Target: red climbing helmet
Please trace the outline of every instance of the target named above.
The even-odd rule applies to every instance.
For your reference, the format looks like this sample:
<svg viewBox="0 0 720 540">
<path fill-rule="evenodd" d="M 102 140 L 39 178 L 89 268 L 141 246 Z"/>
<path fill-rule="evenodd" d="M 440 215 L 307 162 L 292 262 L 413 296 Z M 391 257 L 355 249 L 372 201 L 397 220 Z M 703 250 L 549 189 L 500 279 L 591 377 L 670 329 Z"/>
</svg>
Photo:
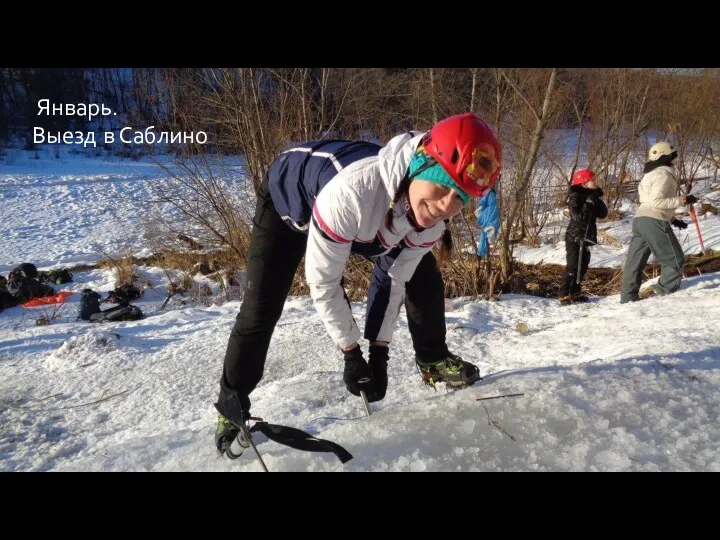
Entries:
<svg viewBox="0 0 720 540">
<path fill-rule="evenodd" d="M 572 178 L 572 185 L 581 185 L 585 183 L 594 179 L 595 175 L 591 170 L 587 169 L 582 169 L 575 172 Z"/>
<path fill-rule="evenodd" d="M 502 148 L 491 128 L 474 113 L 464 113 L 439 121 L 423 137 L 424 150 L 437 161 L 463 191 L 474 197 L 480 197 L 494 184 L 500 173 L 502 158 Z"/>
</svg>

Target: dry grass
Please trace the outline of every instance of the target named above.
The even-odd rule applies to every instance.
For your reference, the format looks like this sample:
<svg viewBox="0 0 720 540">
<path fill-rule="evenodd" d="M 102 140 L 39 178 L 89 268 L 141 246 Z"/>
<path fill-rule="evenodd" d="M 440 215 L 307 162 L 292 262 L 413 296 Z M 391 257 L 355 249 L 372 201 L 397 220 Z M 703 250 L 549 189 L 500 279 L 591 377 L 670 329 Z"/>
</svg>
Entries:
<svg viewBox="0 0 720 540">
<path fill-rule="evenodd" d="M 371 262 L 363 257 L 353 254 L 352 253 L 346 265 L 343 276 L 343 284 L 346 294 L 351 301 L 361 301 L 366 298 L 371 279 L 373 266 Z M 303 258 L 294 277 L 290 293 L 292 295 L 298 296 L 309 295 L 310 291 L 305 279 L 305 275 L 304 258 Z"/>
<path fill-rule="evenodd" d="M 607 232 L 607 229 L 602 229 L 598 228 L 597 233 L 598 240 L 600 244 L 610 245 L 614 247 L 621 248 L 623 244 Z"/>
<path fill-rule="evenodd" d="M 158 266 L 167 269 L 174 269 L 193 274 L 198 273 L 205 275 L 209 275 L 222 270 L 233 269 L 238 269 L 244 267 L 244 263 L 231 249 L 200 252 L 176 251 L 164 251 L 147 259 L 145 264 Z"/>
<path fill-rule="evenodd" d="M 507 293 L 518 293 L 546 297 L 556 297 L 565 269 L 565 265 L 548 264 L 526 265 L 515 261 L 515 271 L 511 277 L 510 282 L 502 285 L 502 292 Z M 623 268 L 589 268 L 582 284 L 583 292 L 597 296 L 605 296 L 621 293 Z M 704 256 L 687 256 L 683 271 L 684 276 L 688 277 L 709 272 L 720 271 L 720 253 L 709 252 Z M 645 266 L 644 273 L 644 280 L 659 277 L 661 268 L 659 263 Z"/>
<path fill-rule="evenodd" d="M 112 257 L 106 255 L 106 259 L 101 260 L 97 265 L 101 268 L 106 268 L 114 270 L 116 277 L 115 287 L 119 287 L 123 285 L 131 285 L 139 279 L 136 270 L 137 259 L 131 256 L 117 257 L 118 258 Z M 76 270 L 72 269 L 71 272 Z"/>
<path fill-rule="evenodd" d="M 136 275 L 136 266 L 143 264 L 182 271 L 178 285 L 199 298 L 207 298 L 208 290 L 202 290 L 193 282 L 192 275 L 199 271 L 219 283 L 228 299 L 237 297 L 239 285 L 234 278 L 244 266 L 231 250 L 200 253 L 166 252 L 146 258 L 107 259 L 99 262 L 98 266 L 106 268 L 117 268 L 119 276 L 125 279 Z M 494 292 L 526 294 L 543 297 L 556 297 L 566 265 L 544 263 L 529 265 L 515 261 L 513 265 L 514 271 L 508 283 L 496 283 Z M 447 298 L 468 297 L 487 297 L 487 281 L 485 261 L 474 256 L 461 256 L 456 252 L 452 259 L 441 264 Z M 372 274 L 372 262 L 362 257 L 352 254 L 344 271 L 344 285 L 348 298 L 352 301 L 361 301 L 366 298 Z M 583 281 L 583 291 L 596 296 L 619 294 L 622 282 L 622 268 L 590 268 Z M 711 250 L 704 256 L 687 256 L 683 275 L 688 276 L 720 271 L 720 253 Z M 304 279 L 304 259 L 295 274 L 290 294 L 294 296 L 309 296 L 309 289 Z M 646 265 L 644 280 L 659 276 L 661 267 L 657 264 Z M 71 272 L 87 270 L 93 267 L 86 266 L 70 268 Z M 491 262 L 494 269 L 499 268 L 499 258 L 493 257 Z"/>
<path fill-rule="evenodd" d="M 717 206 L 715 206 L 709 203 L 702 203 L 701 206 L 700 211 L 696 213 L 700 217 L 702 217 L 709 212 L 710 213 L 717 216 L 718 214 L 718 210 Z"/>
</svg>

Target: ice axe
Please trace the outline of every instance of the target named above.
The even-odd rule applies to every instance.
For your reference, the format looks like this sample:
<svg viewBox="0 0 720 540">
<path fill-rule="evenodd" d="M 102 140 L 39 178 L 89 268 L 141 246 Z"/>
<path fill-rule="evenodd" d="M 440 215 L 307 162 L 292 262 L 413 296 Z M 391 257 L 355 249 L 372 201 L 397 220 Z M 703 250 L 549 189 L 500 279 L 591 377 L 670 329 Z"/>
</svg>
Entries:
<svg viewBox="0 0 720 540">
<path fill-rule="evenodd" d="M 585 233 L 583 238 L 578 238 L 578 242 L 580 246 L 579 250 L 578 261 L 578 268 L 576 278 L 576 284 L 580 285 L 582 274 L 582 260 L 584 248 L 585 244 L 595 244 L 592 241 L 587 239 L 588 232 L 589 230 L 590 220 L 588 220 Z"/>
<path fill-rule="evenodd" d="M 704 255 L 706 254 L 703 240 L 699 224 L 699 221 L 693 204 L 688 204 L 689 214 L 693 222 L 694 222 L 702 254 Z"/>
<path fill-rule="evenodd" d="M 693 204 L 688 204 L 689 210 L 689 214 L 691 218 L 695 225 L 696 230 L 702 254 L 705 255 L 705 250 L 699 223 L 695 209 Z M 679 128 L 680 130 L 680 123 L 669 123 L 668 126 L 669 132 L 666 141 L 669 137 L 671 133 L 675 133 L 678 144 L 679 147 L 681 143 Z M 692 182 L 686 184 L 686 188 L 692 185 Z M 689 192 L 689 188 L 687 191 Z"/>
<path fill-rule="evenodd" d="M 699 224 L 698 218 L 693 204 L 689 204 L 689 212 L 692 220 L 694 221 L 697 233 L 702 254 L 704 255 L 706 254 L 702 237 Z"/>
</svg>

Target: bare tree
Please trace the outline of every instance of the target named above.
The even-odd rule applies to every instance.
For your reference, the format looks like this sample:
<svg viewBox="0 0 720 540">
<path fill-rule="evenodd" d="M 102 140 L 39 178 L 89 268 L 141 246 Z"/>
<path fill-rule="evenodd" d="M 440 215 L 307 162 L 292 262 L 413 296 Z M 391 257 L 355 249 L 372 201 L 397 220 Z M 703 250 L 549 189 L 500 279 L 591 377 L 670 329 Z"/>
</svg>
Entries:
<svg viewBox="0 0 720 540">
<path fill-rule="evenodd" d="M 684 184 L 685 192 L 690 192 L 703 166 L 709 162 L 712 147 L 720 133 L 720 120 L 717 111 L 720 106 L 720 88 L 718 84 L 720 69 L 706 69 L 699 73 L 683 71 L 671 73 L 663 79 L 663 113 L 668 121 L 666 127 L 667 137 L 676 144 L 679 155 L 677 163 L 680 179 Z"/>
<path fill-rule="evenodd" d="M 595 171 L 601 184 L 605 189 L 605 198 L 610 212 L 616 211 L 620 201 L 626 193 L 626 185 L 630 180 L 629 161 L 642 135 L 650 124 L 648 116 L 648 104 L 655 73 L 650 70 L 604 69 L 594 71 L 587 75 L 591 97 L 589 112 L 590 117 L 588 167 Z"/>
<path fill-rule="evenodd" d="M 185 227 L 193 224 L 204 231 L 204 239 L 227 245 L 244 257 L 254 189 L 262 182 L 271 161 L 284 150 L 302 141 L 327 137 L 370 140 L 385 143 L 391 136 L 410 129 L 425 130 L 444 117 L 471 110 L 492 124 L 503 146 L 503 175 L 496 186 L 502 221 L 498 263 L 504 283 L 511 277 L 513 246 L 521 241 L 536 245 L 547 232 L 557 205 L 566 197 L 568 180 L 578 168 L 592 167 L 598 174 L 611 209 L 615 208 L 642 166 L 638 156 L 645 139 L 673 124 L 682 126 L 681 136 L 673 135 L 683 150 L 682 176 L 691 182 L 700 174 L 720 129 L 715 113 L 720 103 L 719 70 L 591 70 L 455 68 L 346 68 L 134 69 L 131 76 L 112 70 L 94 72 L 94 84 L 116 100 L 127 102 L 130 120 L 145 118 L 159 129 L 181 131 L 206 131 L 211 144 L 173 147 L 177 162 L 167 171 L 171 181 L 157 197 L 183 214 Z M 481 295 L 490 272 L 478 273 L 479 261 L 475 254 L 476 231 L 471 206 L 453 221 L 451 229 L 459 257 L 442 268 L 456 293 Z M 239 168 L 219 170 L 208 154 L 242 156 Z M 569 127 L 578 135 L 575 143 L 565 139 Z M 4 97 L 7 109 L 11 91 L 6 81 Z M 14 91 L 22 93 L 22 85 L 14 85 Z"/>
<path fill-rule="evenodd" d="M 500 258 L 502 279 L 506 282 L 512 272 L 511 261 L 511 235 L 517 220 L 526 201 L 526 194 L 531 180 L 550 112 L 551 101 L 555 87 L 557 68 L 552 68 L 547 79 L 547 84 L 540 108 L 531 101 L 537 96 L 527 95 L 521 86 L 522 82 L 504 69 L 499 69 L 500 73 L 522 101 L 535 120 L 535 126 L 532 132 L 527 150 L 519 153 L 515 171 L 517 175 L 514 190 L 514 197 L 510 200 L 505 209 L 505 216 L 501 230 L 501 245 Z"/>
<path fill-rule="evenodd" d="M 155 200 L 174 207 L 183 217 L 186 226 L 200 227 L 215 243 L 230 247 L 240 260 L 244 259 L 248 240 L 254 192 L 262 181 L 271 162 L 280 152 L 303 140 L 323 137 L 324 133 L 336 127 L 357 77 L 333 77 L 333 70 L 319 70 L 316 77 L 310 68 L 290 69 L 212 69 L 189 71 L 167 70 L 161 73 L 168 114 L 163 118 L 157 118 L 157 123 L 165 128 L 185 132 L 205 131 L 212 134 L 212 146 L 192 144 L 175 148 L 176 156 L 172 165 L 157 163 L 166 171 L 168 182 L 157 184 Z M 242 168 L 249 183 L 237 181 L 244 176 L 236 169 L 224 167 L 221 160 L 211 158 L 208 152 L 243 156 Z"/>
</svg>

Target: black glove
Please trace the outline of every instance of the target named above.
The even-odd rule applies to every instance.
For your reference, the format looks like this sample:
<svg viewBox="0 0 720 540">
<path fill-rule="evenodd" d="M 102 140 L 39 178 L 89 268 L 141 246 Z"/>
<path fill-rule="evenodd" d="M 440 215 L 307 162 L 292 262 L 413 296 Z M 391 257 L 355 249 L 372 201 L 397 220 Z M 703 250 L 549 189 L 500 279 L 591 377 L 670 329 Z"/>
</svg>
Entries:
<svg viewBox="0 0 720 540">
<path fill-rule="evenodd" d="M 389 357 L 389 350 L 388 346 L 374 345 L 369 346 L 369 356 L 370 358 L 368 363 L 372 374 L 373 384 L 372 389 L 367 395 L 369 402 L 380 401 L 385 397 L 388 382 L 387 369 L 387 364 Z"/>
<path fill-rule="evenodd" d="M 693 204 L 698 201 L 697 197 L 691 194 L 689 194 L 685 196 L 685 204 L 689 205 L 691 204 Z"/>
<path fill-rule="evenodd" d="M 372 375 L 369 367 L 363 357 L 361 348 L 358 346 L 351 350 L 343 352 L 345 363 L 343 375 L 343 380 L 349 392 L 356 396 L 360 396 L 360 391 L 364 390 L 367 395 L 372 388 Z"/>
<path fill-rule="evenodd" d="M 670 224 L 679 229 L 686 229 L 689 225 L 685 222 L 676 218 L 672 218 L 674 219 L 671 219 Z"/>
</svg>

